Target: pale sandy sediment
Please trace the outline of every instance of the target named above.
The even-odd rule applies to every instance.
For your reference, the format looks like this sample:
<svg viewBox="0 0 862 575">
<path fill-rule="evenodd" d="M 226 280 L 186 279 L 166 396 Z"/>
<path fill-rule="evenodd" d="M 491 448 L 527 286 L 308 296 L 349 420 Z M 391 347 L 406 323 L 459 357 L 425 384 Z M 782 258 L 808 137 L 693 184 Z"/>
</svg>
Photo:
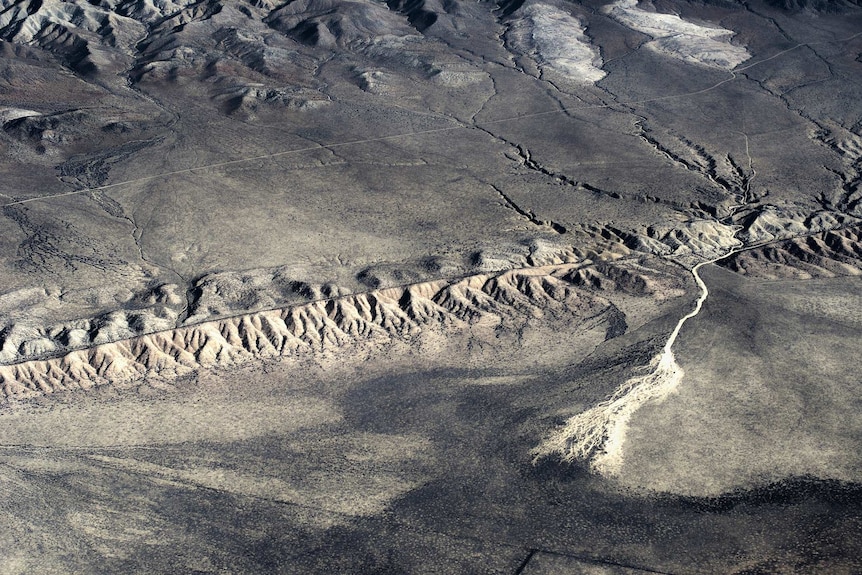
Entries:
<svg viewBox="0 0 862 575">
<path fill-rule="evenodd" d="M 700 290 L 700 294 L 692 310 L 678 321 L 659 354 L 652 359 L 645 374 L 629 378 L 607 399 L 590 409 L 571 417 L 562 427 L 556 430 L 535 449 L 534 454 L 536 459 L 556 454 L 566 461 L 582 461 L 587 463 L 592 470 L 606 476 L 616 475 L 623 465 L 623 450 L 630 417 L 647 402 L 662 400 L 672 393 L 683 379 L 684 371 L 676 361 L 672 348 L 685 322 L 698 315 L 709 294 L 708 288 L 700 276 L 699 271 L 702 267 L 730 257 L 737 250 L 733 250 L 723 255 L 700 263 L 692 268 L 691 273 Z"/>
</svg>

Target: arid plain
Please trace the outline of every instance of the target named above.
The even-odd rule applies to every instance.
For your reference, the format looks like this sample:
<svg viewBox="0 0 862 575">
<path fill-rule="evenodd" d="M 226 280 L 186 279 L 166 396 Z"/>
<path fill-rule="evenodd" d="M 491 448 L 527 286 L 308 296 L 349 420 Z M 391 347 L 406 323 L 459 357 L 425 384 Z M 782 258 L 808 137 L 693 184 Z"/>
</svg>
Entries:
<svg viewBox="0 0 862 575">
<path fill-rule="evenodd" d="M 0 573 L 492 573 L 533 574 L 858 573 L 862 568 L 862 416 L 858 362 L 862 349 L 862 11 L 856 0 L 647 1 L 270 0 L 0 0 Z"/>
</svg>

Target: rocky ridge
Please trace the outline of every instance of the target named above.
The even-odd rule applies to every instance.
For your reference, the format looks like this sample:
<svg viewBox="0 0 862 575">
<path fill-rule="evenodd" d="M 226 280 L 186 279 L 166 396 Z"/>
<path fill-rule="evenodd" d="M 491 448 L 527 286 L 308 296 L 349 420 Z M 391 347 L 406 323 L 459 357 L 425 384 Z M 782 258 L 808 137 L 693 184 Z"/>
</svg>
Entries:
<svg viewBox="0 0 862 575">
<path fill-rule="evenodd" d="M 641 294 L 657 292 L 651 288 L 651 272 L 637 269 L 634 259 L 661 257 L 687 268 L 745 245 L 767 244 L 752 250 L 745 250 L 721 263 L 730 270 L 767 277 L 800 277 L 857 274 L 860 240 L 852 219 L 826 212 L 805 217 L 766 205 L 742 216 L 736 224 L 697 219 L 626 230 L 607 225 L 572 229 L 572 244 L 536 239 L 456 257 L 429 257 L 420 261 L 397 264 L 374 264 L 354 271 L 354 277 L 332 278 L 322 283 L 314 282 L 315 270 L 292 266 L 206 274 L 186 286 L 162 284 L 123 298 L 122 308 L 92 317 L 47 322 L 32 314 L 64 303 L 69 296 L 60 288 L 26 290 L 0 295 L 0 315 L 6 322 L 0 331 L 0 366 L 57 356 L 67 352 L 202 323 L 276 309 L 284 309 L 374 291 L 441 282 L 448 285 L 459 278 L 500 274 L 508 271 L 579 263 L 581 271 L 577 284 L 610 293 L 625 285 Z"/>
<path fill-rule="evenodd" d="M 817 234 L 798 237 L 736 254 L 721 262 L 722 266 L 737 273 L 759 279 L 805 279 L 842 276 L 862 276 L 862 230 L 858 225 L 846 228 L 826 231 Z"/>
<path fill-rule="evenodd" d="M 467 327 L 481 321 L 503 326 L 551 314 L 573 316 L 576 324 L 618 309 L 600 293 L 613 289 L 633 295 L 676 296 L 685 293 L 667 277 L 646 275 L 646 268 L 606 263 L 596 266 L 586 261 L 473 275 L 453 281 L 438 280 L 320 300 L 301 305 L 252 313 L 151 333 L 39 359 L 32 359 L 0 366 L 0 390 L 7 401 L 64 391 L 131 382 L 149 378 L 170 380 L 204 368 L 233 366 L 250 360 L 319 353 L 360 341 L 379 347 L 394 338 L 409 340 L 423 331 L 443 325 Z M 608 328 L 608 338 L 622 333 L 617 322 Z"/>
<path fill-rule="evenodd" d="M 502 246 L 496 250 L 481 250 L 458 257 L 427 257 L 418 262 L 395 264 L 372 264 L 350 271 L 345 277 L 328 274 L 314 267 L 291 265 L 236 271 L 215 272 L 203 275 L 187 285 L 159 284 L 138 293 L 103 293 L 99 290 L 71 289 L 58 286 L 20 290 L 0 295 L 0 317 L 3 323 L 0 333 L 0 365 L 56 356 L 73 350 L 141 336 L 178 327 L 261 311 L 291 307 L 368 291 L 438 281 L 450 282 L 467 276 L 601 259 L 613 260 L 630 253 L 619 237 L 613 236 L 589 250 L 534 239 L 517 245 Z M 99 315 L 71 317 L 47 313 L 53 309 L 93 298 L 121 307 Z"/>
</svg>

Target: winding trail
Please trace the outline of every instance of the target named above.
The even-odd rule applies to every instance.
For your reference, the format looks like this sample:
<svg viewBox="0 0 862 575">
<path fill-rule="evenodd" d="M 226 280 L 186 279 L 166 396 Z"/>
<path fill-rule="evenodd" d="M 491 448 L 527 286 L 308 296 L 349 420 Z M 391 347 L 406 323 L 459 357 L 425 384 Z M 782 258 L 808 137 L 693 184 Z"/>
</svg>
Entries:
<svg viewBox="0 0 862 575">
<path fill-rule="evenodd" d="M 606 476 L 619 474 L 623 461 L 623 449 L 629 421 L 633 413 L 649 402 L 663 399 L 674 391 L 683 379 L 684 371 L 675 360 L 672 348 L 686 321 L 698 315 L 709 295 L 709 291 L 699 272 L 702 267 L 716 263 L 737 253 L 766 245 L 759 242 L 746 246 L 734 236 L 741 230 L 737 225 L 732 237 L 740 244 L 721 255 L 698 263 L 689 270 L 701 292 L 692 310 L 678 320 L 660 353 L 650 361 L 647 374 L 628 379 L 606 400 L 592 408 L 570 418 L 564 426 L 558 429 L 533 451 L 534 462 L 544 457 L 557 455 L 570 462 L 577 460 L 587 462 L 592 470 Z M 728 215 L 718 220 L 721 224 L 733 227 L 733 218 L 752 201 L 751 184 L 757 175 L 750 151 L 749 138 L 744 130 L 745 124 L 743 116 L 743 131 L 739 132 L 744 138 L 746 154 L 748 158 L 748 171 L 738 192 L 737 204 L 730 207 Z"/>
<path fill-rule="evenodd" d="M 653 358 L 647 367 L 648 373 L 627 380 L 607 399 L 588 410 L 571 417 L 566 424 L 552 433 L 533 453 L 535 461 L 544 457 L 556 455 L 569 462 L 580 461 L 587 462 L 592 470 L 606 476 L 618 475 L 623 462 L 623 445 L 631 416 L 646 403 L 662 399 L 674 391 L 684 376 L 684 372 L 675 359 L 672 348 L 685 322 L 699 314 L 709 295 L 709 290 L 699 273 L 701 267 L 715 263 L 747 248 L 740 246 L 719 256 L 696 264 L 690 271 L 701 292 L 692 310 L 679 320 L 667 340 L 661 352 Z"/>
<path fill-rule="evenodd" d="M 700 294 L 691 310 L 678 321 L 660 352 L 644 367 L 646 373 L 629 379 L 619 386 L 610 397 L 588 410 L 571 417 L 564 425 L 556 429 L 533 451 L 534 463 L 546 457 L 558 457 L 567 462 L 579 461 L 588 464 L 591 470 L 608 477 L 619 474 L 623 460 L 623 446 L 630 416 L 646 403 L 663 399 L 674 391 L 684 376 L 684 372 L 675 359 L 672 348 L 685 323 L 699 314 L 709 295 L 709 289 L 700 275 L 701 268 L 718 262 L 739 253 L 762 248 L 772 244 L 821 234 L 823 229 L 803 234 L 777 237 L 748 244 L 740 244 L 723 254 L 698 263 L 689 270 L 700 290 Z M 835 227 L 831 231 L 862 225 L 862 219 L 854 218 L 853 222 Z"/>
<path fill-rule="evenodd" d="M 672 347 L 681 329 L 686 321 L 698 315 L 709 294 L 708 288 L 698 272 L 703 266 L 716 263 L 739 252 L 741 248 L 737 248 L 731 250 L 725 254 L 715 258 L 697 264 L 691 269 L 691 273 L 696 283 L 701 290 L 701 293 L 695 304 L 694 309 L 680 319 L 669 337 L 663 349 L 663 354 L 670 354 L 672 357 Z"/>
<path fill-rule="evenodd" d="M 533 451 L 534 462 L 544 457 L 556 455 L 569 462 L 578 461 L 587 462 L 592 470 L 606 476 L 618 475 L 623 463 L 623 448 L 630 418 L 638 410 L 647 403 L 665 398 L 675 390 L 684 377 L 684 371 L 676 361 L 672 348 L 685 323 L 699 314 L 709 295 L 709 291 L 699 272 L 702 267 L 716 263 L 739 252 L 759 247 L 757 243 L 747 246 L 737 239 L 740 244 L 723 254 L 695 264 L 690 271 L 700 292 L 693 308 L 677 322 L 659 354 L 654 356 L 647 367 L 647 373 L 627 380 L 608 398 L 590 409 L 572 417 Z M 728 215 L 718 222 L 733 227 L 733 217 L 748 205 L 751 200 L 751 183 L 757 175 L 750 154 L 748 136 L 743 131 L 749 163 L 749 170 L 738 198 L 739 203 L 730 207 Z M 734 239 L 739 230 L 738 225 L 733 234 Z"/>
</svg>

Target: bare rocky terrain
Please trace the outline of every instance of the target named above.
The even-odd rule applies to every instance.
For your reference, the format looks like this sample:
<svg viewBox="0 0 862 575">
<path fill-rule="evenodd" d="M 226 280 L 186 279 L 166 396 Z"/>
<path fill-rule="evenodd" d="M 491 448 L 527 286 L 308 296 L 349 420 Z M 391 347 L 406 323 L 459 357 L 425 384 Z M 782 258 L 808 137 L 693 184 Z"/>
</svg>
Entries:
<svg viewBox="0 0 862 575">
<path fill-rule="evenodd" d="M 270 0 L 0 0 L 0 573 L 854 573 L 862 570 L 862 423 L 857 369 L 862 321 L 862 9 L 856 0 L 646 1 Z"/>
</svg>

